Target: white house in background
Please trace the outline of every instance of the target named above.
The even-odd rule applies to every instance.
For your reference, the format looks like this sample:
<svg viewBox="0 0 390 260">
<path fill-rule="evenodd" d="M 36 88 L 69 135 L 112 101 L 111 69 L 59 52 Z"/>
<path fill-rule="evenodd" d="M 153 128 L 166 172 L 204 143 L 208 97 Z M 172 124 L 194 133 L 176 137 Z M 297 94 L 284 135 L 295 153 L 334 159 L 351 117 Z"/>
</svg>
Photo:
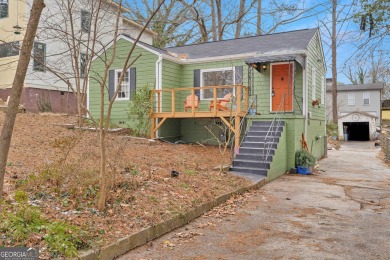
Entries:
<svg viewBox="0 0 390 260">
<path fill-rule="evenodd" d="M 337 85 L 338 113 L 338 127 L 339 139 L 344 140 L 346 136 L 348 140 L 371 140 L 372 135 L 381 124 L 381 96 L 384 85 L 383 83 L 370 83 L 372 84 L 342 85 Z M 327 79 L 327 91 L 326 96 L 327 120 L 328 122 L 332 121 L 332 97 L 331 80 Z"/>
<path fill-rule="evenodd" d="M 65 37 L 70 31 L 72 21 L 81 46 L 90 44 L 92 39 L 96 39 L 95 52 L 99 51 L 112 41 L 116 16 L 119 6 L 113 0 L 104 0 L 99 12 L 96 37 L 93 37 L 94 25 L 91 21 L 97 10 L 97 0 L 76 0 L 70 13 L 64 12 L 66 0 L 45 0 L 46 6 L 43 11 L 33 49 L 34 58 L 31 59 L 25 81 L 21 101 L 27 111 L 38 112 L 48 106 L 52 112 L 76 112 L 76 102 L 75 97 L 68 85 L 56 75 L 47 69 L 46 66 L 75 82 L 74 70 L 75 66 L 70 53 L 68 44 L 70 40 Z M 5 101 L 10 94 L 10 90 L 15 73 L 19 54 L 19 47 L 24 36 L 33 0 L 0 0 L 0 97 Z M 129 10 L 121 6 L 121 16 L 119 22 L 119 34 L 124 33 L 136 38 L 142 26 L 124 17 Z M 79 81 L 83 81 L 82 69 L 87 59 L 82 46 L 76 53 L 78 53 L 80 72 Z M 155 33 L 147 29 L 140 40 L 151 45 Z"/>
</svg>

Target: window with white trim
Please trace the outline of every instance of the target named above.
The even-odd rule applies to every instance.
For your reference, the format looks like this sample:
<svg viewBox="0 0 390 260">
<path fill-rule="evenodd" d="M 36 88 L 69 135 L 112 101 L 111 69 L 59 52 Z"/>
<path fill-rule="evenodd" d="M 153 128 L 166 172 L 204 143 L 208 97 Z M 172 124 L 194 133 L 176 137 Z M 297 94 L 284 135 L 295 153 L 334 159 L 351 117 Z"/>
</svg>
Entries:
<svg viewBox="0 0 390 260">
<path fill-rule="evenodd" d="M 82 31 L 88 33 L 90 31 L 90 27 L 91 13 L 85 10 L 81 10 L 81 27 Z"/>
<path fill-rule="evenodd" d="M 321 80 L 321 104 L 324 104 L 325 102 L 324 103 L 325 99 L 325 79 L 322 75 Z"/>
<path fill-rule="evenodd" d="M 0 0 L 0 19 L 2 18 L 6 18 L 8 17 L 9 9 L 8 4 L 8 0 Z"/>
<path fill-rule="evenodd" d="M 116 99 L 119 100 L 129 100 L 130 96 L 130 70 L 127 70 L 127 71 L 123 77 L 123 81 L 121 83 L 119 91 Z M 118 81 L 120 78 L 122 70 L 115 70 L 115 80 L 116 84 L 115 85 L 115 90 L 117 87 Z"/>
<path fill-rule="evenodd" d="M 86 67 L 88 63 L 88 55 L 85 53 L 80 52 L 80 77 L 83 78 L 84 78 L 85 74 L 85 72 L 87 72 L 88 75 L 88 71 L 85 70 L 88 68 Z"/>
<path fill-rule="evenodd" d="M 235 77 L 234 68 L 230 67 L 231 68 L 227 68 L 209 69 L 201 70 L 201 87 L 216 86 L 233 86 L 235 81 L 234 78 Z M 213 89 L 211 88 L 209 89 L 201 89 L 201 100 L 209 100 L 213 99 Z M 218 88 L 217 91 L 217 98 L 219 99 L 223 98 L 226 94 L 230 93 L 234 90 L 231 88 Z"/>
<path fill-rule="evenodd" d="M 316 100 L 316 69 L 314 68 L 312 68 L 312 100 Z"/>
<path fill-rule="evenodd" d="M 36 71 L 45 72 L 46 70 L 46 43 L 34 42 L 34 47 L 33 66 L 33 70 Z"/>
<path fill-rule="evenodd" d="M 363 92 L 363 105 L 369 105 L 370 103 L 370 92 Z"/>
<path fill-rule="evenodd" d="M 348 93 L 348 105 L 350 106 L 354 106 L 355 104 L 355 93 Z"/>
</svg>

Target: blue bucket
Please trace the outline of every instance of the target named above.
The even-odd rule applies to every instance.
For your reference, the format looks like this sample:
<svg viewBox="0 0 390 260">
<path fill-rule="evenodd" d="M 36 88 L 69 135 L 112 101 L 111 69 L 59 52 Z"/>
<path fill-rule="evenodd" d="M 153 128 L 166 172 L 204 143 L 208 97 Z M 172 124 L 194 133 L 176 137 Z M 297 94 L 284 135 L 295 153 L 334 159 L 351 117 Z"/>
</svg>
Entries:
<svg viewBox="0 0 390 260">
<path fill-rule="evenodd" d="M 299 174 L 308 175 L 306 174 L 311 174 L 312 172 L 312 167 L 309 167 L 297 166 L 297 173 Z"/>
</svg>

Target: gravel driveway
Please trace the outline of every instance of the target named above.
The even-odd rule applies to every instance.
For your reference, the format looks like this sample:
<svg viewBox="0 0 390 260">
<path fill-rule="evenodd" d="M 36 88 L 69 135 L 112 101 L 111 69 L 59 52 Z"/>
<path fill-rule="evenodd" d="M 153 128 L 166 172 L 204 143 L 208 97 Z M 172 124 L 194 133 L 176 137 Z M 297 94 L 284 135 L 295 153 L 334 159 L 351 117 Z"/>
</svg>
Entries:
<svg viewBox="0 0 390 260">
<path fill-rule="evenodd" d="M 390 168 L 379 159 L 379 148 L 375 148 L 372 142 L 347 142 L 342 144 L 341 149 L 328 151 L 328 158 L 321 160 L 318 173 L 309 176 L 295 175 L 285 175 L 258 190 L 247 194 L 242 198 L 232 202 L 193 222 L 123 256 L 119 259 L 390 259 Z"/>
</svg>

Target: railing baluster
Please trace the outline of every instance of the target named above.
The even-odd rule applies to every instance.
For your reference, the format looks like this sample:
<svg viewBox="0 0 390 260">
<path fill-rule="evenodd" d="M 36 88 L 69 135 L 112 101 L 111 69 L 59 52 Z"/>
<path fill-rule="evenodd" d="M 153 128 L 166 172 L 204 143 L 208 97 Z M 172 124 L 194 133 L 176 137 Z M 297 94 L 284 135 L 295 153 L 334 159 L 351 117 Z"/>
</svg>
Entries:
<svg viewBox="0 0 390 260">
<path fill-rule="evenodd" d="M 217 89 L 215 86 L 213 89 L 213 96 L 214 108 L 213 106 L 214 116 L 218 115 L 217 114 Z"/>
</svg>

